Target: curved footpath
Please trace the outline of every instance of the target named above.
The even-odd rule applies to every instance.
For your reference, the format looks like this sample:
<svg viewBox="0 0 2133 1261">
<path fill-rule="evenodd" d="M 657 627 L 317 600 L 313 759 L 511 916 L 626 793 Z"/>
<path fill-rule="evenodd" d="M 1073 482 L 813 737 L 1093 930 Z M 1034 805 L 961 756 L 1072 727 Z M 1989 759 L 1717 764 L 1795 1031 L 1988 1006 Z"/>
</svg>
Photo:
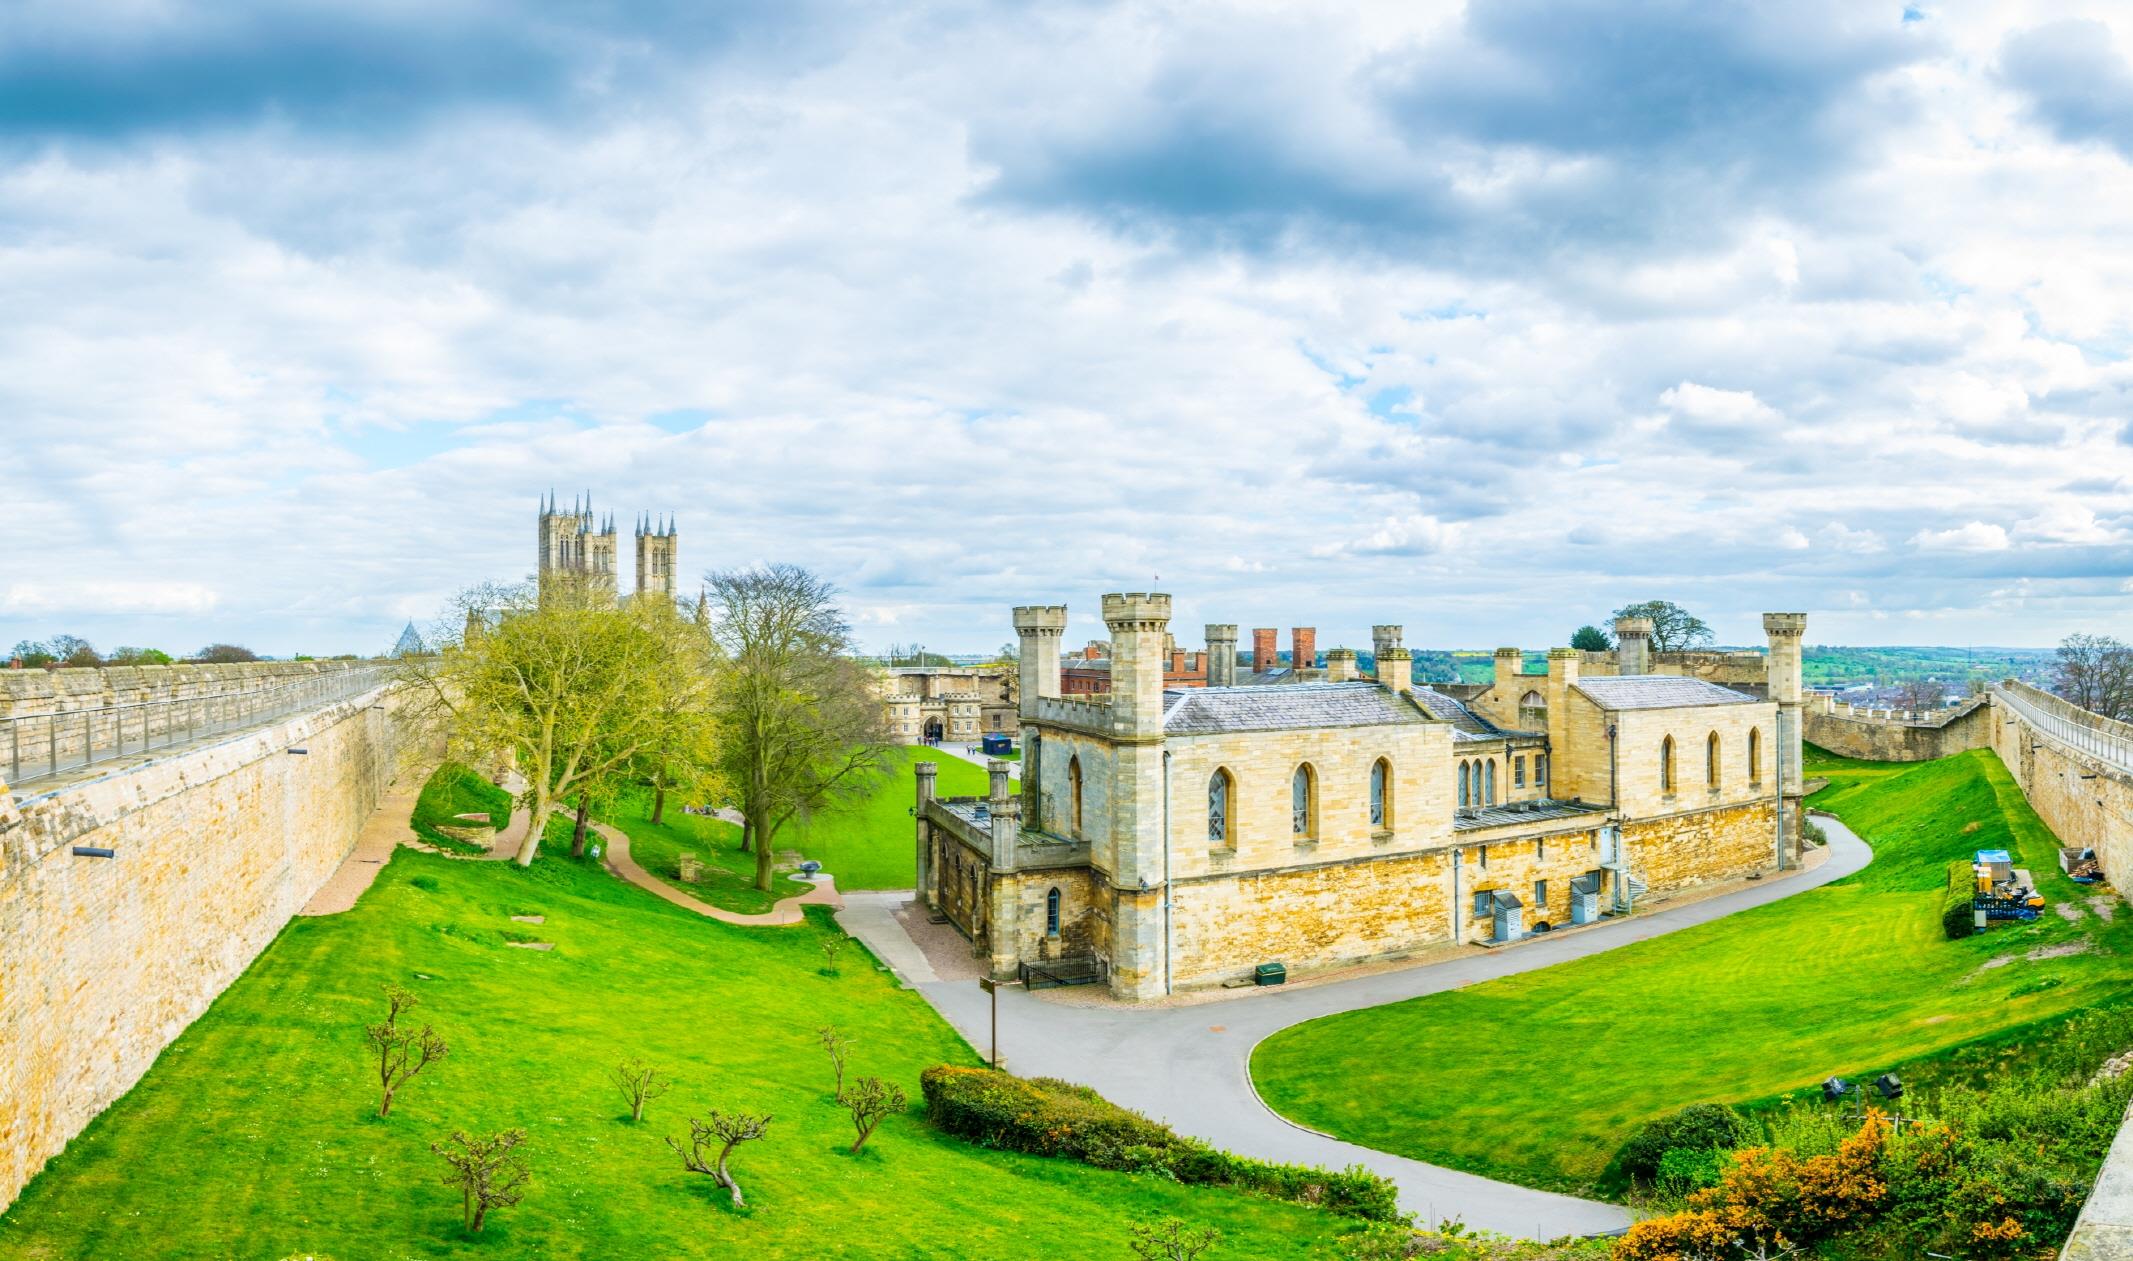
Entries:
<svg viewBox="0 0 2133 1261">
<path fill-rule="evenodd" d="M 604 823 L 589 820 L 589 826 L 606 842 L 601 857 L 611 873 L 646 890 L 672 904 L 729 924 L 745 926 L 785 926 L 802 922 L 805 917 L 802 907 L 809 905 L 826 905 L 840 910 L 844 905 L 832 879 L 827 873 L 818 873 L 809 892 L 780 900 L 767 913 L 743 914 L 716 907 L 689 896 L 646 871 L 630 854 L 628 837 L 622 831 Z"/>
<path fill-rule="evenodd" d="M 1817 816 L 1830 840 L 1830 856 L 1817 868 L 1713 897 L 1472 956 L 1333 982 L 1252 992 L 1228 1001 L 1166 1007 L 1080 1006 L 1046 1000 L 1006 985 L 997 992 L 1000 1057 L 1022 1076 L 1053 1076 L 1091 1086 L 1112 1100 L 1240 1155 L 1338 1168 L 1359 1163 L 1397 1182 L 1402 1206 L 1427 1224 L 1454 1218 L 1474 1227 L 1539 1239 L 1617 1230 L 1632 1221 L 1627 1208 L 1479 1177 L 1341 1141 L 1286 1121 L 1261 1104 L 1249 1078 L 1249 1054 L 1260 1041 L 1285 1027 L 1326 1015 L 1390 1003 L 1554 965 L 1712 921 L 1832 882 L 1863 868 L 1872 856 L 1867 846 L 1837 819 Z M 850 895 L 841 922 L 911 983 L 977 1048 L 987 1048 L 991 1035 L 988 998 L 974 983 L 937 979 L 892 912 L 910 892 Z M 1428 1089 L 1427 1065 L 1417 1065 L 1417 1089 Z"/>
</svg>

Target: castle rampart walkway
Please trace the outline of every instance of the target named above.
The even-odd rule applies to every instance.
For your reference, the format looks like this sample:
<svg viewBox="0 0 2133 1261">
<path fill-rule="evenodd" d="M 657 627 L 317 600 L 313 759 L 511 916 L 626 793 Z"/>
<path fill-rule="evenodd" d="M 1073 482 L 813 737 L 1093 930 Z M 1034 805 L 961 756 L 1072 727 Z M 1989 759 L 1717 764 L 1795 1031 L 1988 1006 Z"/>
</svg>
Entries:
<svg viewBox="0 0 2133 1261">
<path fill-rule="evenodd" d="M 1262 1105 L 1248 1077 L 1251 1049 L 1280 1029 L 1326 1015 L 1385 1004 L 1558 964 L 1667 934 L 1824 885 L 1862 869 L 1872 857 L 1869 848 L 1839 820 L 1818 817 L 1830 840 L 1830 854 L 1819 866 L 1731 892 L 1482 954 L 1320 984 L 1250 992 L 1227 1001 L 1147 1008 L 1054 1002 L 1005 985 L 998 990 L 1001 1058 L 1019 1074 L 1054 1076 L 1088 1085 L 1123 1105 L 1164 1120 L 1181 1131 L 1240 1154 L 1338 1168 L 1358 1163 L 1396 1180 L 1404 1207 L 1428 1223 L 1456 1217 L 1473 1226 L 1536 1239 L 1605 1232 L 1627 1226 L 1631 1214 L 1621 1206 L 1536 1190 L 1376 1151 L 1293 1125 Z M 976 1048 L 986 1048 L 991 1037 L 987 996 L 968 981 L 926 979 L 931 970 L 898 963 L 920 953 L 892 911 L 910 892 L 847 894 L 850 908 L 839 920 L 919 990 Z M 1426 1067 L 1418 1067 L 1417 1089 L 1428 1089 Z"/>
</svg>

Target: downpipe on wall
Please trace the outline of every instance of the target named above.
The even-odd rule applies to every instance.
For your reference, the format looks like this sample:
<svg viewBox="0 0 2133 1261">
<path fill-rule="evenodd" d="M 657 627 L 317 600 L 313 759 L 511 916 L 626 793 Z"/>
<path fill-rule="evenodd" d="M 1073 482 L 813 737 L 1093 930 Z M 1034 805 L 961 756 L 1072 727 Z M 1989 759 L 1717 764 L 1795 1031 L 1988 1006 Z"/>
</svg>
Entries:
<svg viewBox="0 0 2133 1261">
<path fill-rule="evenodd" d="M 1164 947 L 1164 990 L 1166 997 L 1172 993 L 1171 957 L 1172 939 L 1172 895 L 1170 861 L 1171 844 L 1171 752 L 1167 747 L 1162 754 L 1162 780 L 1163 802 L 1162 820 L 1163 842 L 1163 891 L 1162 900 Z"/>
</svg>

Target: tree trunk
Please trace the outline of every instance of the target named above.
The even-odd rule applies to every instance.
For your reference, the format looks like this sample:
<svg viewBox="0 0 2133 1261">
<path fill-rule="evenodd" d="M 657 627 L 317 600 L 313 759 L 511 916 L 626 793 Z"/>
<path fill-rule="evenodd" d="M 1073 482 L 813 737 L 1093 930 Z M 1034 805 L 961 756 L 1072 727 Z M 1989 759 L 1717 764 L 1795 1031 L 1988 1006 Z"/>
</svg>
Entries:
<svg viewBox="0 0 2133 1261">
<path fill-rule="evenodd" d="M 737 1182 L 726 1169 L 726 1160 L 734 1144 L 729 1144 L 722 1150 L 716 1165 L 715 1179 L 730 1191 L 733 1207 L 737 1209 L 745 1207 L 742 1192 Z"/>
<path fill-rule="evenodd" d="M 589 803 L 582 792 L 576 810 L 571 854 L 575 858 L 583 858 L 585 851 L 585 842 L 589 809 Z"/>
<path fill-rule="evenodd" d="M 753 835 L 753 823 L 749 815 L 744 810 L 740 846 L 740 852 L 745 853 L 751 852 Z"/>
<path fill-rule="evenodd" d="M 534 793 L 532 816 L 527 835 L 521 843 L 515 862 L 522 867 L 530 867 L 537 853 L 545 827 L 548 812 L 551 804 L 546 786 L 542 784 Z"/>
<path fill-rule="evenodd" d="M 768 892 L 772 886 L 772 872 L 773 846 L 775 831 L 771 829 L 758 828 L 756 835 L 756 869 L 755 888 Z"/>
<path fill-rule="evenodd" d="M 653 808 L 650 818 L 650 822 L 655 825 L 663 824 L 663 815 L 666 798 L 666 788 L 663 782 L 655 786 L 655 795 Z"/>
</svg>

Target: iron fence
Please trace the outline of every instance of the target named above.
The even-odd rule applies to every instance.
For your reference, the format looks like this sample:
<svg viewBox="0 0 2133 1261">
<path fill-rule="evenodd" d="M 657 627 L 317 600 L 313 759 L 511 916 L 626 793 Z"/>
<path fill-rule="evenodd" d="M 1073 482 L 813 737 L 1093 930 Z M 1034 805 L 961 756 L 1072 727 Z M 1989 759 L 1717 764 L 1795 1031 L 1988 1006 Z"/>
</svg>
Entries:
<svg viewBox="0 0 2133 1261">
<path fill-rule="evenodd" d="M 2110 764 L 2120 770 L 2133 772 L 2133 741 L 2124 736 L 2051 711 L 2023 697 L 2011 688 L 1996 686 L 1992 689 L 1997 697 L 2038 732 L 2069 748 Z"/>
<path fill-rule="evenodd" d="M 365 667 L 269 683 L 259 687 L 187 697 L 1 718 L 0 751 L 6 758 L 9 786 L 18 791 L 36 781 L 126 757 L 192 742 L 198 738 L 255 727 L 364 694 L 385 682 L 388 672 L 384 667 Z"/>
</svg>

